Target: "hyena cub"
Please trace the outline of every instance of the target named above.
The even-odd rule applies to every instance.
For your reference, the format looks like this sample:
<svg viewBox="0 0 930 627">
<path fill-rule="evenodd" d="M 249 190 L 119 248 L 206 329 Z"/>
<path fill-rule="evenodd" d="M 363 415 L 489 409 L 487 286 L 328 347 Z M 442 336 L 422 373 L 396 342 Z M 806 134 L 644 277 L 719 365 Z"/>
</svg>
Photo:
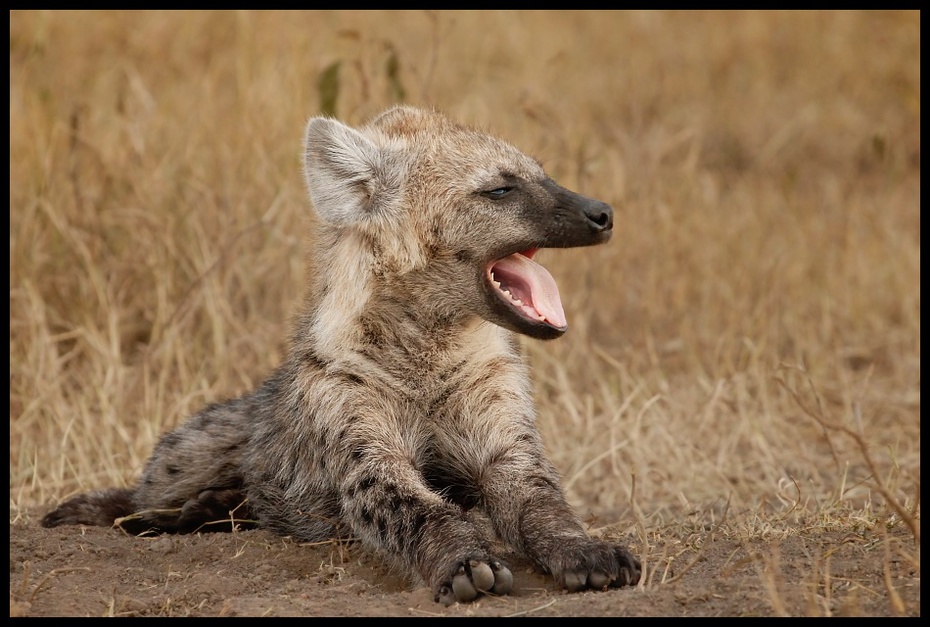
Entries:
<svg viewBox="0 0 930 627">
<path fill-rule="evenodd" d="M 536 426 L 529 379 L 512 332 L 548 340 L 562 335 L 568 327 L 555 281 L 534 258 L 539 249 L 595 245 L 609 240 L 613 224 L 612 207 L 562 188 L 546 175 L 539 163 L 501 140 L 454 123 L 437 112 L 403 106 L 390 109 L 359 130 L 323 116 L 311 119 L 305 131 L 304 172 L 310 198 L 319 215 L 318 272 L 283 363 L 255 392 L 208 407 L 159 441 L 137 487 L 92 492 L 67 500 L 43 519 L 45 527 L 73 524 L 119 525 L 133 533 L 211 530 L 236 517 L 306 542 L 349 534 L 422 576 L 440 602 L 470 601 L 482 593 L 505 594 L 512 588 L 513 576 L 465 512 L 481 506 L 498 537 L 572 591 L 634 585 L 640 578 L 640 564 L 625 547 L 589 537 L 565 499 L 557 472 L 547 457 Z"/>
</svg>

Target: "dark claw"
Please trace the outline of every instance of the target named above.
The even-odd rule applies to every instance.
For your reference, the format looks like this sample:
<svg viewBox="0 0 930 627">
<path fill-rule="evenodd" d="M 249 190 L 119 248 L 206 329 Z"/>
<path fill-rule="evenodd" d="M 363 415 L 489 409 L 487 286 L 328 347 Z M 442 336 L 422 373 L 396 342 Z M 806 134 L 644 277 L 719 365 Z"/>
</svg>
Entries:
<svg viewBox="0 0 930 627">
<path fill-rule="evenodd" d="M 456 597 L 452 589 L 448 586 L 442 586 L 440 590 L 435 599 L 436 602 L 438 602 L 447 607 L 451 605 L 456 601 Z"/>
</svg>

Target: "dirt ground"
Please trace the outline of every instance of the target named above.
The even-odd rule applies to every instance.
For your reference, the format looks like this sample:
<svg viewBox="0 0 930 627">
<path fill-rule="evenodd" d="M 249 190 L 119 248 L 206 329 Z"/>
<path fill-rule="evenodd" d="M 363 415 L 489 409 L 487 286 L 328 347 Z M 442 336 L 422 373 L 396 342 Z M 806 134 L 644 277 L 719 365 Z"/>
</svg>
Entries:
<svg viewBox="0 0 930 627">
<path fill-rule="evenodd" d="M 770 531 L 768 538 L 744 539 L 721 537 L 712 530 L 702 537 L 672 538 L 658 534 L 647 555 L 646 579 L 639 588 L 569 594 L 555 589 L 551 580 L 532 571 L 526 562 L 507 555 L 516 579 L 513 594 L 500 598 L 484 597 L 472 603 L 441 607 L 424 586 L 408 582 L 358 545 L 303 546 L 261 530 L 147 538 L 129 537 L 114 529 L 75 527 L 44 529 L 31 520 L 10 525 L 10 616 L 186 616 L 381 616 L 608 616 L 871 615 L 920 614 L 920 570 L 905 555 L 916 553 L 903 525 L 894 526 L 886 533 L 873 529 L 793 533 L 790 529 Z M 885 546 L 897 544 L 905 550 L 887 555 Z M 633 540 L 632 549 L 640 553 L 643 547 Z"/>
</svg>

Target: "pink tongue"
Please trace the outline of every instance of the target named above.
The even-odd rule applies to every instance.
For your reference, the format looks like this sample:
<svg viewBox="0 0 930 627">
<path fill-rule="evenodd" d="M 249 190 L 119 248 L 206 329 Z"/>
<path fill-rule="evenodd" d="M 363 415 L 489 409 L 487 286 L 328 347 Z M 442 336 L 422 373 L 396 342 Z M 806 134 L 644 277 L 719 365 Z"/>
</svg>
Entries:
<svg viewBox="0 0 930 627">
<path fill-rule="evenodd" d="M 567 324 L 556 282 L 546 269 L 523 254 L 516 253 L 496 262 L 492 269 L 498 281 L 503 283 L 505 288 L 509 285 L 515 286 L 513 291 L 523 294 L 523 304 L 531 307 L 550 324 L 558 328 L 565 328 Z M 525 295 L 528 291 L 529 297 L 528 303 Z"/>
</svg>

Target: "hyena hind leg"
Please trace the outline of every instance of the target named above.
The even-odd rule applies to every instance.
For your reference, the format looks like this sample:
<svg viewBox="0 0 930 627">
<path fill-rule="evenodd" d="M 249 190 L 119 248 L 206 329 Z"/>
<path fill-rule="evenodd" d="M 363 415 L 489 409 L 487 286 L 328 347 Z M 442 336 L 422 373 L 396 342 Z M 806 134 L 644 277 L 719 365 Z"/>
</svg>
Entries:
<svg viewBox="0 0 930 627">
<path fill-rule="evenodd" d="M 147 463 L 139 484 L 133 489 L 113 489 L 90 492 L 73 498 L 62 504 L 43 519 L 42 524 L 47 527 L 71 524 L 110 526 L 119 518 L 119 527 L 132 534 L 153 533 L 191 533 L 201 531 L 229 531 L 233 528 L 249 528 L 257 526 L 246 501 L 242 471 L 243 450 L 248 440 L 247 418 L 249 406 L 245 397 L 211 405 L 160 439 Z"/>
<path fill-rule="evenodd" d="M 234 524 L 229 513 L 234 511 L 236 527 L 240 529 L 255 528 L 256 524 L 252 521 L 249 509 L 244 505 L 245 497 L 240 489 L 204 490 L 178 507 L 170 507 L 154 509 L 140 509 L 135 505 L 135 490 L 114 488 L 82 494 L 67 500 L 43 517 L 41 525 L 48 528 L 66 525 L 117 526 L 133 535 L 149 533 L 189 533 L 197 531 L 230 531 Z"/>
<path fill-rule="evenodd" d="M 256 526 L 246 499 L 242 466 L 244 451 L 250 436 L 247 427 L 248 397 L 211 405 L 174 430 L 161 438 L 146 466 L 133 498 L 137 516 L 131 517 L 152 531 L 175 533 L 191 533 L 201 531 L 229 531 L 235 527 L 248 528 Z M 124 529 L 137 533 L 121 524 Z"/>
<path fill-rule="evenodd" d="M 41 522 L 42 526 L 47 528 L 65 525 L 78 525 L 109 526 L 113 525 L 115 519 L 132 514 L 135 508 L 133 501 L 133 490 L 113 488 L 82 494 L 72 498 L 62 503 L 55 509 L 44 516 Z"/>
</svg>

